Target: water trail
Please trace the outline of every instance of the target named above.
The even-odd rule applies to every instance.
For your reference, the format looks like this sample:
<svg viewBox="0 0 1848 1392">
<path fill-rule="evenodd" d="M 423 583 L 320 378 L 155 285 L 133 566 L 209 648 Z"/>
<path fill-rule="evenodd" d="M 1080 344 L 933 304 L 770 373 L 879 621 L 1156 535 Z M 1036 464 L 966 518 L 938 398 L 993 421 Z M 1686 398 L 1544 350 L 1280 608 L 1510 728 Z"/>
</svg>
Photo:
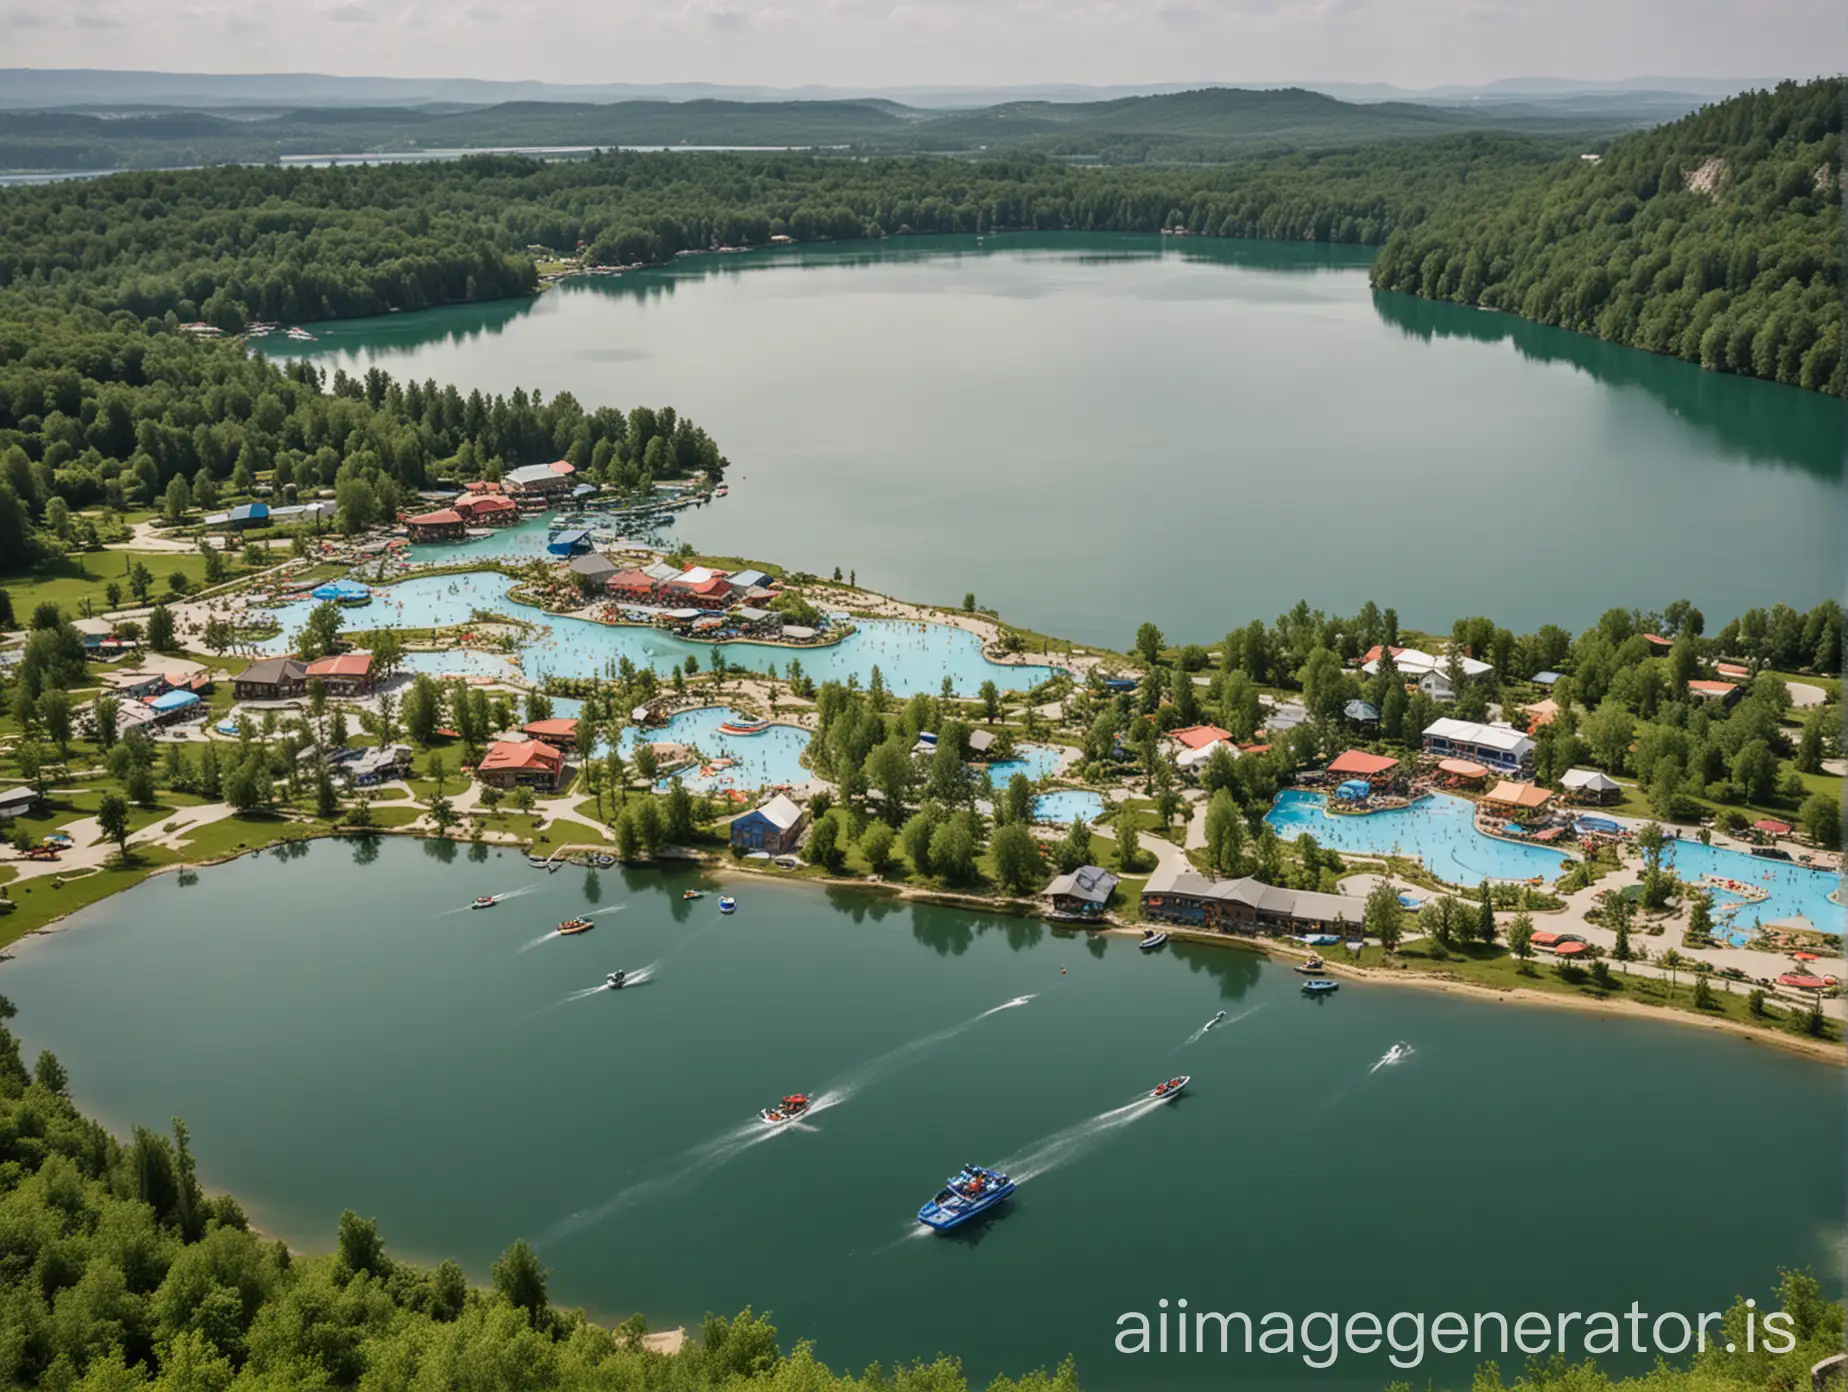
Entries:
<svg viewBox="0 0 1848 1392">
<path fill-rule="evenodd" d="M 768 1125 L 756 1119 L 739 1125 L 692 1147 L 666 1163 L 668 1172 L 627 1186 L 601 1204 L 568 1216 L 543 1235 L 540 1242 L 562 1240 L 602 1221 L 643 1198 L 682 1191 L 756 1145 L 784 1132 L 800 1130 L 813 1134 L 817 1128 L 792 1124 Z M 1034 994 L 1015 997 L 951 1027 L 900 1046 L 860 1066 L 835 1083 L 813 1094 L 806 1119 L 843 1103 L 867 1085 L 906 1063 L 914 1061 L 930 1048 L 960 1034 L 993 1015 L 1030 1003 Z M 638 984 L 650 978 L 666 957 L 631 974 L 627 981 Z"/>
<path fill-rule="evenodd" d="M 1413 1047 L 1402 1041 L 1393 1045 L 1369 1070 L 1369 1075 L 1376 1073 L 1383 1068 L 1397 1065 L 1414 1052 Z"/>
<path fill-rule="evenodd" d="M 898 1069 L 918 1061 L 924 1053 L 964 1033 L 983 1021 L 1001 1012 L 1023 1006 L 1035 999 L 1037 992 L 1015 997 L 955 1025 L 901 1045 L 858 1066 L 818 1092 L 812 1100 L 810 1115 L 845 1102 L 870 1084 Z"/>
<path fill-rule="evenodd" d="M 518 949 L 518 954 L 523 954 L 549 940 L 562 936 L 555 930 L 550 930 L 524 944 Z"/>
<path fill-rule="evenodd" d="M 628 906 L 625 905 L 616 905 L 588 912 L 584 916 L 590 918 L 594 918 L 607 914 L 611 914 L 620 912 Z"/>
<path fill-rule="evenodd" d="M 527 884 L 512 890 L 488 896 L 497 905 L 533 892 L 538 886 L 534 884 Z M 443 911 L 436 916 L 445 917 L 464 912 L 471 912 L 476 909 L 472 903 Z"/>
<path fill-rule="evenodd" d="M 1143 1096 L 1129 1103 L 1106 1111 L 1046 1137 L 998 1165 L 1018 1186 L 1077 1159 L 1103 1142 L 1112 1133 L 1163 1107 L 1168 1099 Z"/>
<path fill-rule="evenodd" d="M 1226 1016 L 1223 1011 L 1200 1027 L 1189 1036 L 1181 1047 L 1196 1043 L 1212 1030 L 1233 1025 L 1262 1009 L 1269 1002 L 1262 1002 L 1247 1009 L 1234 1016 Z"/>
</svg>

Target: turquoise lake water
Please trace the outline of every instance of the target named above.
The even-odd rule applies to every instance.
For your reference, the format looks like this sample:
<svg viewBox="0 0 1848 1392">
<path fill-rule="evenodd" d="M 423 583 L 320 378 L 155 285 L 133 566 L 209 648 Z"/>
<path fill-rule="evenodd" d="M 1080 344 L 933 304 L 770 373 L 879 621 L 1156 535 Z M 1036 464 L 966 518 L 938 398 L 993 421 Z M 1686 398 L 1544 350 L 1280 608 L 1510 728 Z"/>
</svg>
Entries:
<svg viewBox="0 0 1848 1392">
<path fill-rule="evenodd" d="M 1569 857 L 1538 847 L 1507 842 L 1481 835 L 1473 827 L 1473 806 L 1468 800 L 1441 795 L 1423 799 L 1406 808 L 1359 815 L 1328 816 L 1323 794 L 1292 789 L 1282 792 L 1265 820 L 1287 841 L 1307 831 L 1319 844 L 1342 851 L 1417 856 L 1431 873 L 1450 884 L 1471 887 L 1486 879 L 1508 880 L 1557 877 Z"/>
<path fill-rule="evenodd" d="M 522 647 L 523 670 L 536 681 L 550 675 L 590 677 L 606 675 L 622 657 L 664 673 L 693 655 L 705 669 L 719 647 L 680 639 L 651 628 L 608 625 L 543 613 L 505 597 L 511 582 L 496 571 L 408 579 L 379 589 L 371 605 L 349 612 L 348 627 L 435 627 L 466 622 L 475 609 L 486 609 L 546 624 L 549 631 Z M 855 632 L 838 644 L 823 648 L 797 649 L 753 643 L 727 643 L 722 649 L 728 665 L 760 673 L 773 665 L 785 675 L 793 659 L 816 681 L 857 679 L 866 686 L 876 665 L 888 690 L 896 694 L 938 693 L 946 676 L 957 694 L 972 698 L 989 679 L 1005 690 L 1027 690 L 1050 677 L 1056 669 L 1048 665 L 995 663 L 987 658 L 976 635 L 950 625 L 858 619 Z M 271 654 L 292 651 L 295 636 L 315 604 L 305 599 L 272 610 L 283 630 L 258 647 Z M 498 657 L 440 653 L 418 670 L 505 672 Z"/>
</svg>

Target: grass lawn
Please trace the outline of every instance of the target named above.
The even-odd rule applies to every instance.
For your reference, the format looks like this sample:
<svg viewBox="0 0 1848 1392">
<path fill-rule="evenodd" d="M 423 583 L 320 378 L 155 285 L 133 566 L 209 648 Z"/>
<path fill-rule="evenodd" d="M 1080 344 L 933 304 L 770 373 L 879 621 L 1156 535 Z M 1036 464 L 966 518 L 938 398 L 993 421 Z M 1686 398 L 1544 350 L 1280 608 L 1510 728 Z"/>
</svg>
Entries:
<svg viewBox="0 0 1848 1392">
<path fill-rule="evenodd" d="M 97 614 L 109 608 L 105 588 L 110 581 L 121 584 L 125 606 L 135 602 L 128 586 L 127 574 L 136 561 L 143 563 L 155 578 L 150 601 L 175 598 L 167 577 L 176 572 L 185 576 L 189 593 L 204 586 L 205 557 L 196 551 L 151 553 L 108 551 L 58 556 L 26 571 L 12 571 L 0 577 L 0 587 L 9 591 L 16 616 L 24 623 L 36 605 L 48 601 L 58 603 L 69 617 L 81 617 L 81 603 L 88 598 Z M 228 555 L 227 582 L 251 574 L 242 565 L 241 554 Z"/>
<path fill-rule="evenodd" d="M 1802 1014 L 1788 1005 L 1772 1004 L 1775 1019 L 1752 1017 L 1748 1004 L 1750 985 L 1716 976 L 1710 978 L 1715 1000 L 1713 1008 L 1702 1010 L 1694 1006 L 1693 974 L 1682 975 L 1673 983 L 1652 976 L 1626 975 L 1621 964 L 1612 962 L 1609 986 L 1599 985 L 1586 969 L 1572 978 L 1562 977 L 1555 962 L 1539 956 L 1524 965 L 1503 946 L 1485 947 L 1477 943 L 1453 949 L 1445 959 L 1432 956 L 1433 944 L 1420 940 L 1391 955 L 1372 943 L 1356 954 L 1343 947 L 1319 949 L 1332 965 L 1350 964 L 1383 971 L 1406 970 L 1499 990 L 1523 989 L 1571 997 L 1618 1000 L 1651 1007 L 1682 1010 L 1700 1016 L 1729 1019 L 1769 1030 L 1794 1030 Z M 1842 1037 L 1839 1021 L 1829 1020 L 1827 1038 L 1838 1040 Z"/>
</svg>

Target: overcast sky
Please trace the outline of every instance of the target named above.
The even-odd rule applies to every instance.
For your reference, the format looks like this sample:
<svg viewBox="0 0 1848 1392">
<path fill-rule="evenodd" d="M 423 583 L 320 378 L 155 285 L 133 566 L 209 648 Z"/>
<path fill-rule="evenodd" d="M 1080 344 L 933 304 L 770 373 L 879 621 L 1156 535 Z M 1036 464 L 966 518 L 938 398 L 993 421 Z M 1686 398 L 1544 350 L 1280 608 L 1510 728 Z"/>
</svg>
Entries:
<svg viewBox="0 0 1848 1392">
<path fill-rule="evenodd" d="M 575 0 L 0 0 L 0 66 L 125 68 L 217 72 L 287 71 L 380 76 L 533 78 L 565 82 L 708 82 L 839 85 L 1336 81 L 1382 81 L 1412 87 L 1537 75 L 1605 79 L 1638 75 L 1811 76 L 1848 67 L 1848 25 L 1842 0 Z"/>
</svg>

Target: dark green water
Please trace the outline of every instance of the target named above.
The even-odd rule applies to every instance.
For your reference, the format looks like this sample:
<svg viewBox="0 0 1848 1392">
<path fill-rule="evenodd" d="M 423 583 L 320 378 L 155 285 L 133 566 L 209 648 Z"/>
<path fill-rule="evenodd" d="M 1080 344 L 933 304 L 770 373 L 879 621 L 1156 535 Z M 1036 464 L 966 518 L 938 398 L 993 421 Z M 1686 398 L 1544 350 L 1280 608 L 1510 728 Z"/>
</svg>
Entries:
<svg viewBox="0 0 1848 1392">
<path fill-rule="evenodd" d="M 1844 1135 L 1836 1070 L 1687 1030 L 1352 985 L 1321 1005 L 1300 997 L 1297 977 L 1248 953 L 1196 950 L 1145 958 L 1126 943 L 1059 938 L 1038 925 L 743 880 L 736 916 L 678 898 L 690 876 L 530 872 L 519 856 L 390 839 L 364 850 L 337 841 L 206 870 L 191 888 L 168 876 L 86 911 L 0 968 L 29 1044 L 53 1046 L 72 1071 L 79 1100 L 115 1126 L 185 1117 L 209 1182 L 235 1191 L 266 1230 L 324 1249 L 343 1206 L 376 1216 L 399 1254 L 459 1256 L 476 1277 L 515 1235 L 537 1240 L 559 1301 L 670 1324 L 753 1303 L 838 1366 L 955 1351 L 978 1377 L 1076 1354 L 1087 1386 L 1135 1388 L 1300 1382 L 1378 1387 L 1392 1370 L 1348 1357 L 1327 1374 L 1282 1357 L 1128 1360 L 1110 1349 L 1118 1313 L 1184 1295 L 1197 1310 L 1429 1310 L 1720 1309 L 1737 1291 L 1764 1291 L 1780 1262 L 1834 1270 Z M 967 1240 L 912 1237 L 912 1213 L 962 1161 L 1007 1162 L 1028 1179 L 1003 1214 Z M 793 1088 L 847 1096 L 799 1130 L 748 1145 L 755 1111 Z M 1087 1133 L 1082 1125 L 1182 1070 L 1196 1079 L 1180 1102 Z M 612 968 L 654 964 L 641 988 L 567 999 Z M 566 915 L 600 910 L 592 933 L 521 949 Z M 1467 1384 L 1465 1360 L 1426 1363 L 1413 1381 Z M 459 911 L 476 893 L 531 889 L 487 912 Z M 923 1041 L 1024 994 L 1035 997 L 925 1047 Z M 1399 1040 L 1416 1050 L 1402 1064 L 1368 1071 Z M 1221 1008 L 1230 1022 L 1189 1045 L 1189 1034 Z"/>
<path fill-rule="evenodd" d="M 838 564 L 888 592 L 955 604 L 968 592 L 1038 630 L 1123 647 L 1150 617 L 1174 636 L 1206 641 L 1298 600 L 1350 614 L 1369 598 L 1444 631 L 1462 613 L 1487 613 L 1515 627 L 1587 623 L 1613 604 L 1657 607 L 1686 594 L 1717 623 L 1750 605 L 1809 604 L 1841 592 L 1848 406 L 1810 393 L 1734 378 L 1504 316 L 1371 292 L 1359 248 L 1070 234 L 912 240 L 689 259 L 658 271 L 567 284 L 538 298 L 330 325 L 310 350 L 328 366 L 367 367 L 502 393 L 520 385 L 598 405 L 674 404 L 711 430 L 734 463 L 731 498 L 681 524 L 699 547 L 825 571 Z"/>
</svg>

